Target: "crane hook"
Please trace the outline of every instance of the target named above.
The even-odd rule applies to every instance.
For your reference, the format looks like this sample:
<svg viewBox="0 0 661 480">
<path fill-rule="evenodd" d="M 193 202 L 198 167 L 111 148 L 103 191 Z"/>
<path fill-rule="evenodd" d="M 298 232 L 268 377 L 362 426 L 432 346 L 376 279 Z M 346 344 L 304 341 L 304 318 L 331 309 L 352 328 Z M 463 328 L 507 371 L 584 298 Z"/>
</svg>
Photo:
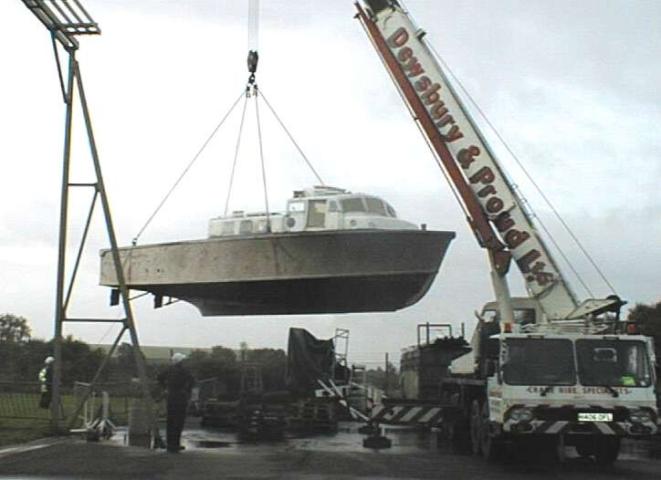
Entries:
<svg viewBox="0 0 661 480">
<path fill-rule="evenodd" d="M 259 57 L 257 50 L 250 50 L 248 54 L 247 60 L 247 64 L 248 68 L 250 74 L 248 82 L 251 85 L 255 83 L 255 74 L 257 70 L 258 63 Z"/>
</svg>

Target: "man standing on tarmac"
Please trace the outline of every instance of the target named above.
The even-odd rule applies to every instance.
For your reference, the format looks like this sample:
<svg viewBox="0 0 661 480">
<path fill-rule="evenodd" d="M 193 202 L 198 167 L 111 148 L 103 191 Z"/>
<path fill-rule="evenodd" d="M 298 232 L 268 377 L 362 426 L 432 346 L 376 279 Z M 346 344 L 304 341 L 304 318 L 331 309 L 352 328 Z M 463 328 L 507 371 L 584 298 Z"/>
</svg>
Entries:
<svg viewBox="0 0 661 480">
<path fill-rule="evenodd" d="M 44 359 L 44 364 L 38 375 L 38 377 L 40 384 L 40 391 L 41 395 L 39 405 L 40 408 L 45 409 L 49 409 L 52 397 L 52 365 L 55 357 L 49 356 Z"/>
<path fill-rule="evenodd" d="M 174 353 L 171 358 L 171 365 L 164 371 L 159 374 L 157 378 L 159 385 L 167 390 L 167 424 L 166 428 L 167 444 L 167 452 L 176 453 L 185 448 L 180 445 L 181 434 L 183 429 L 188 404 L 192 388 L 194 383 L 194 379 L 184 364 L 186 357 L 183 353 Z"/>
</svg>

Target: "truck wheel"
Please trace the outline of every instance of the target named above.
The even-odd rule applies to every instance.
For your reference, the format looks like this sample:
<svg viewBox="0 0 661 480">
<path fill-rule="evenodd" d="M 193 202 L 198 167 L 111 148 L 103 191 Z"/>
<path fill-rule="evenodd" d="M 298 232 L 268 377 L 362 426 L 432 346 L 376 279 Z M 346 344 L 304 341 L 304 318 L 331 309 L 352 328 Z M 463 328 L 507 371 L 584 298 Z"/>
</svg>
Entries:
<svg viewBox="0 0 661 480">
<path fill-rule="evenodd" d="M 539 460 L 543 463 L 551 465 L 561 464 L 565 462 L 566 457 L 565 452 L 565 440 L 563 435 L 547 435 L 537 441 L 537 447 L 539 450 Z"/>
<path fill-rule="evenodd" d="M 594 455 L 595 451 L 594 447 L 592 444 L 585 442 L 587 443 L 581 443 L 575 446 L 575 449 L 577 453 L 580 457 L 586 458 L 592 456 L 590 455 Z"/>
<path fill-rule="evenodd" d="M 474 455 L 479 455 L 482 453 L 481 446 L 482 418 L 480 402 L 476 399 L 471 403 L 470 418 L 470 435 L 472 451 Z"/>
<path fill-rule="evenodd" d="M 616 461 L 619 454 L 620 446 L 620 437 L 612 437 L 601 437 L 595 445 L 595 449 L 594 453 L 596 462 L 599 465 L 611 465 Z"/>
<path fill-rule="evenodd" d="M 452 453 L 465 454 L 472 454 L 472 446 L 470 434 L 470 426 L 468 421 L 464 420 L 462 421 L 455 421 L 448 425 L 446 431 L 446 435 L 451 447 Z"/>
<path fill-rule="evenodd" d="M 498 438 L 494 438 L 490 433 L 489 424 L 489 408 L 488 401 L 486 401 L 482 404 L 481 413 L 481 431 L 480 429 L 481 450 L 483 455 L 487 461 L 492 462 L 501 460 L 503 456 L 504 446 L 502 442 Z"/>
</svg>

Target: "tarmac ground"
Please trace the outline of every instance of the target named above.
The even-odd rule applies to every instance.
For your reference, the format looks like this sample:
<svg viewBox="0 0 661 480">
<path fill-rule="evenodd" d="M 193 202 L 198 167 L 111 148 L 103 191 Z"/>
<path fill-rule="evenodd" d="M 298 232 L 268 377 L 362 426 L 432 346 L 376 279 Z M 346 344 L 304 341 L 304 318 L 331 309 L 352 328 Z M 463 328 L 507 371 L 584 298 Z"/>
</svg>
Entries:
<svg viewBox="0 0 661 480">
<path fill-rule="evenodd" d="M 337 433 L 293 438 L 271 443 L 243 443 L 231 432 L 200 428 L 191 423 L 184 433 L 185 451 L 176 454 L 125 445 L 126 432 L 119 429 L 111 440 L 94 443 L 75 438 L 50 439 L 0 450 L 0 479 L 46 480 L 51 479 L 220 479 L 390 479 L 515 479 L 520 478 L 605 479 L 634 478 L 641 480 L 661 478 L 661 459 L 653 458 L 653 445 L 627 442 L 619 459 L 613 467 L 603 468 L 588 460 L 569 454 L 563 463 L 544 461 L 537 458 L 511 459 L 499 464 L 491 464 L 478 457 L 454 454 L 446 448 L 437 446 L 432 434 L 403 429 L 388 429 L 385 434 L 392 440 L 393 448 L 377 451 L 365 449 L 362 444 L 363 436 L 357 433 L 357 425 L 343 423 Z"/>
</svg>

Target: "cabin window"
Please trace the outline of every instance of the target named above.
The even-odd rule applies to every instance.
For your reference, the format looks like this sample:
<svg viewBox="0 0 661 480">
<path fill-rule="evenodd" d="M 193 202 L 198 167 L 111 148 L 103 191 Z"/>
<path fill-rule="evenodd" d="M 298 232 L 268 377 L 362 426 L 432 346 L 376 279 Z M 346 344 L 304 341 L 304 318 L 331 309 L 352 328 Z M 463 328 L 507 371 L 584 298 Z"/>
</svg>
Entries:
<svg viewBox="0 0 661 480">
<path fill-rule="evenodd" d="M 580 339 L 575 342 L 578 356 L 579 377 L 582 385 L 591 386 L 640 387 L 647 387 L 651 385 L 652 377 L 647 358 L 647 350 L 644 343 L 639 341 L 626 341 L 615 339 Z"/>
<path fill-rule="evenodd" d="M 253 224 L 252 220 L 244 220 L 240 222 L 239 234 L 248 234 L 253 232 Z"/>
<path fill-rule="evenodd" d="M 331 213 L 337 212 L 340 210 L 336 201 L 329 201 L 328 204 L 328 212 Z"/>
<path fill-rule="evenodd" d="M 389 216 L 396 218 L 397 216 L 396 212 L 393 207 L 386 203 L 385 205 Z"/>
<path fill-rule="evenodd" d="M 267 224 L 266 220 L 258 220 L 256 224 L 256 232 L 261 233 L 267 233 Z"/>
<path fill-rule="evenodd" d="M 305 202 L 301 201 L 297 201 L 295 202 L 290 202 L 288 206 L 289 213 L 290 212 L 304 212 L 305 210 Z"/>
<path fill-rule="evenodd" d="M 325 225 L 325 218 L 327 207 L 326 200 L 309 200 L 308 204 L 308 212 L 307 227 L 312 228 L 323 228 Z"/>
<path fill-rule="evenodd" d="M 510 385 L 538 385 L 542 386 L 561 385 L 575 385 L 576 377 L 573 345 L 571 341 L 564 339 L 511 338 L 506 341 L 506 358 L 503 364 L 504 381 Z"/>
<path fill-rule="evenodd" d="M 358 212 L 365 212 L 366 210 L 365 206 L 361 197 L 357 197 L 353 198 L 347 198 L 341 200 L 342 209 L 345 213 Z"/>
<path fill-rule="evenodd" d="M 223 222 L 222 225 L 221 234 L 224 235 L 230 235 L 234 234 L 234 225 L 235 225 L 233 221 L 229 221 L 227 222 Z"/>
<path fill-rule="evenodd" d="M 377 215 L 382 216 L 386 216 L 386 210 L 381 200 L 375 198 L 371 198 L 367 197 L 366 201 L 368 212 Z"/>
<path fill-rule="evenodd" d="M 481 316 L 487 324 L 488 323 L 497 323 L 499 320 L 499 315 L 497 311 L 495 310 L 486 310 L 482 312 Z"/>
<path fill-rule="evenodd" d="M 516 324 L 523 325 L 534 324 L 536 320 L 536 313 L 534 309 L 524 308 L 519 309 L 513 309 L 514 321 Z M 500 316 L 498 310 L 485 310 L 482 315 L 486 322 L 496 322 L 496 323 L 500 321 Z"/>
<path fill-rule="evenodd" d="M 525 325 L 532 324 L 536 323 L 536 313 L 534 309 L 514 309 L 514 320 L 516 324 Z"/>
</svg>

